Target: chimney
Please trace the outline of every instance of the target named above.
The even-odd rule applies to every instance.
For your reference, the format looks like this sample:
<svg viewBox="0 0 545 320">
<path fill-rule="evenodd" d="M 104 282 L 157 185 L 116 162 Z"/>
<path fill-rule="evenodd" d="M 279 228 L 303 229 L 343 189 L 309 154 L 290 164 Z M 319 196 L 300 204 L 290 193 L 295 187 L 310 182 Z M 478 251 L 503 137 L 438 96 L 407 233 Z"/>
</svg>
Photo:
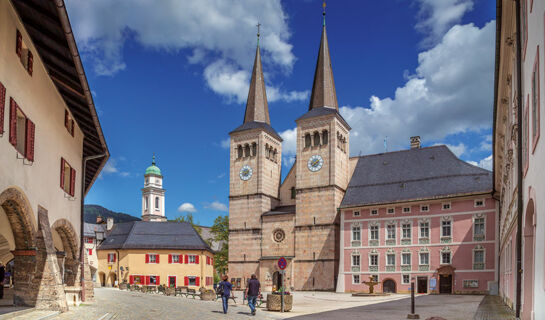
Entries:
<svg viewBox="0 0 545 320">
<path fill-rule="evenodd" d="M 108 217 L 107 219 L 107 223 L 106 230 L 109 231 L 113 228 L 114 223 L 114 219 L 112 217 Z"/>
<path fill-rule="evenodd" d="M 412 136 L 414 137 L 410 137 L 411 149 L 419 149 L 421 146 L 421 140 L 420 136 Z"/>
<path fill-rule="evenodd" d="M 96 220 L 96 224 L 100 224 L 103 223 L 103 219 L 102 216 L 97 216 Z"/>
</svg>

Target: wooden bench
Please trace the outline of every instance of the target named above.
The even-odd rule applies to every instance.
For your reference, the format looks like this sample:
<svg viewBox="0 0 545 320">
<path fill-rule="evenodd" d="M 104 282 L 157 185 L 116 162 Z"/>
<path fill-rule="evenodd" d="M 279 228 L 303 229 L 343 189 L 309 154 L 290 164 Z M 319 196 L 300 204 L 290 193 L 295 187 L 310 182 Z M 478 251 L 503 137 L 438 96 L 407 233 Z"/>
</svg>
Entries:
<svg viewBox="0 0 545 320">
<path fill-rule="evenodd" d="M 188 287 L 183 286 L 181 287 L 177 287 L 175 292 L 175 296 L 178 295 L 183 296 L 187 294 L 187 291 Z"/>
<path fill-rule="evenodd" d="M 192 296 L 194 300 L 196 296 L 200 297 L 200 292 L 198 292 L 194 289 L 187 289 L 186 297 L 191 296 Z"/>
<path fill-rule="evenodd" d="M 256 302 L 256 307 L 261 307 L 262 304 L 266 302 L 267 301 L 263 300 L 263 295 L 261 294 L 257 297 Z M 247 304 L 248 303 L 247 300 L 246 295 L 244 295 L 243 300 L 243 304 Z"/>
</svg>

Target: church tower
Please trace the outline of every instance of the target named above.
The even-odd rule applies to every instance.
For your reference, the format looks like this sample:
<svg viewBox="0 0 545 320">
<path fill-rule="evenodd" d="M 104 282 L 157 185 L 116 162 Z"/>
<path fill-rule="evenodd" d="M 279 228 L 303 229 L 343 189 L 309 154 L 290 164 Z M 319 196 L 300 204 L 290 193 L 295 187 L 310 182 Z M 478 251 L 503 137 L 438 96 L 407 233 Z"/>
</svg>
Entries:
<svg viewBox="0 0 545 320">
<path fill-rule="evenodd" d="M 162 222 L 167 220 L 165 214 L 165 191 L 162 187 L 162 183 L 163 177 L 160 169 L 156 166 L 155 159 L 155 154 L 152 161 L 152 165 L 147 168 L 144 175 L 145 179 L 144 187 L 142 190 L 142 221 L 155 221 Z"/>
<path fill-rule="evenodd" d="M 339 113 L 325 23 L 325 6 L 324 8 L 324 19 L 311 97 L 308 112 L 296 120 L 297 126 L 296 196 L 295 247 L 295 288 L 299 290 L 330 290 L 335 288 L 339 254 L 338 250 L 339 222 L 337 211 L 349 182 L 349 132 L 351 128 Z"/>
<path fill-rule="evenodd" d="M 275 207 L 278 203 L 281 167 L 282 139 L 270 124 L 269 112 L 260 54 L 258 30 L 258 40 L 243 124 L 230 133 L 230 182 L 229 205 L 229 272 L 231 277 L 237 279 L 248 279 L 252 273 L 258 274 L 259 262 L 262 255 L 260 247 L 261 239 L 261 215 Z"/>
</svg>

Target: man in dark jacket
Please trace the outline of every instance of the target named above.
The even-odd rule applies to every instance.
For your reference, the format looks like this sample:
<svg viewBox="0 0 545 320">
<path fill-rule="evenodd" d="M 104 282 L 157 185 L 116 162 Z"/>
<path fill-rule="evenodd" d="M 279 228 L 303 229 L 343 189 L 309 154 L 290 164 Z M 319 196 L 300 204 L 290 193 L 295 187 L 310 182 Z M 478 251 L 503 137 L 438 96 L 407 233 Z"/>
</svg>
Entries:
<svg viewBox="0 0 545 320">
<path fill-rule="evenodd" d="M 4 286 L 5 272 L 5 268 L 1 261 L 0 263 L 0 299 L 3 299 L 4 291 Z"/>
<path fill-rule="evenodd" d="M 246 294 L 249 308 L 250 307 L 252 315 L 256 315 L 256 310 L 255 306 L 257 298 L 260 294 L 261 293 L 260 288 L 260 283 L 255 274 L 251 274 L 251 278 L 248 282 L 245 294 Z"/>
</svg>

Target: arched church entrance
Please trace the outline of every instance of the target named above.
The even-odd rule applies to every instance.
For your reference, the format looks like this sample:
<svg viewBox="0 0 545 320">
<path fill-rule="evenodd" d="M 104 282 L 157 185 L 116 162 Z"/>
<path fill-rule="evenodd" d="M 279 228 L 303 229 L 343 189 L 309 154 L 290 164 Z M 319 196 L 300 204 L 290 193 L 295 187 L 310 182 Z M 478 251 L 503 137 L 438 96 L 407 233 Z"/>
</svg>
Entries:
<svg viewBox="0 0 545 320">
<path fill-rule="evenodd" d="M 383 281 L 383 285 L 382 285 L 384 294 L 385 293 L 396 293 L 396 284 L 394 280 L 390 279 L 387 279 Z"/>
<path fill-rule="evenodd" d="M 78 275 L 80 270 L 79 257 L 79 247 L 76 233 L 74 228 L 68 220 L 64 219 L 58 219 L 52 226 L 52 230 L 54 243 L 57 250 L 57 255 L 59 266 L 64 284 L 68 286 L 75 286 L 77 281 Z M 55 243 L 61 241 L 60 245 Z"/>
<path fill-rule="evenodd" d="M 531 319 L 533 307 L 534 287 L 534 264 L 535 242 L 535 208 L 533 199 L 530 200 L 527 206 L 523 231 L 524 242 L 523 255 L 523 295 L 522 320 Z"/>
<path fill-rule="evenodd" d="M 273 273 L 273 288 L 276 288 L 278 290 L 281 286 L 282 288 L 282 274 L 281 276 L 280 272 L 277 271 Z"/>
</svg>

